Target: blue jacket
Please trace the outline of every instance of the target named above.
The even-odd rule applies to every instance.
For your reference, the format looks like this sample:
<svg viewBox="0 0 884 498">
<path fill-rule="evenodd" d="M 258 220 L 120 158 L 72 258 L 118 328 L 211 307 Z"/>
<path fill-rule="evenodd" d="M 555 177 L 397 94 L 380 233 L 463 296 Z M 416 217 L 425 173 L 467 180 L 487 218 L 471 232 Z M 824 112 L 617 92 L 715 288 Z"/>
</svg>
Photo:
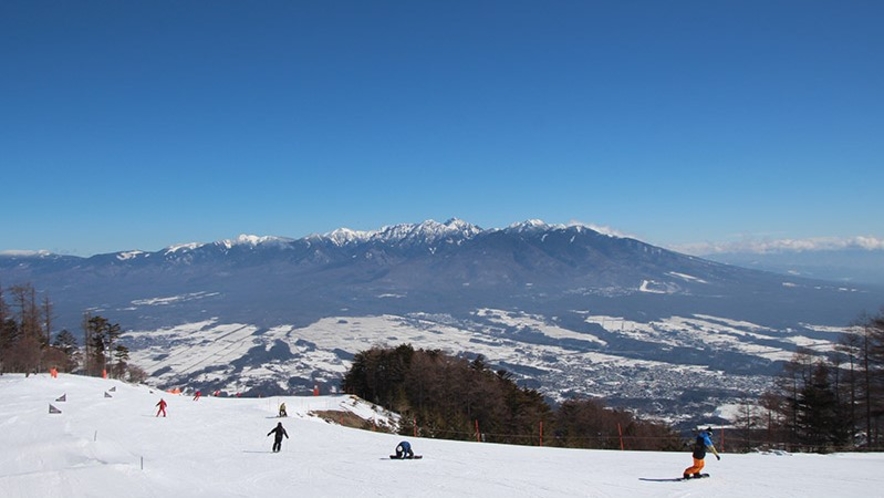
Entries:
<svg viewBox="0 0 884 498">
<path fill-rule="evenodd" d="M 708 448 L 717 456 L 717 452 L 709 435 L 706 431 L 702 431 L 696 438 L 692 456 L 699 460 L 705 459 L 707 447 Z"/>
<path fill-rule="evenodd" d="M 713 446 L 713 443 L 708 433 L 709 432 L 702 432 L 698 437 L 698 443 L 700 438 L 702 438 L 702 443 L 703 441 L 704 446 L 708 447 Z"/>
</svg>

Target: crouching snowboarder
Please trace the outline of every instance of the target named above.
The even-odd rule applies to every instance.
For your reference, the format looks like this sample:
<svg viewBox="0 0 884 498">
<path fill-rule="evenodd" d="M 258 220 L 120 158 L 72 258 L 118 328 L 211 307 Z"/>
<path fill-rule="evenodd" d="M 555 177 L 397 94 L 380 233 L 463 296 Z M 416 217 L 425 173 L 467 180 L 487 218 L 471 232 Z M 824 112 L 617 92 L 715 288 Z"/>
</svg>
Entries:
<svg viewBox="0 0 884 498">
<path fill-rule="evenodd" d="M 703 431 L 701 431 L 697 436 L 694 443 L 692 456 L 693 458 L 693 465 L 685 470 L 683 474 L 683 479 L 706 477 L 701 472 L 705 464 L 704 460 L 707 450 L 712 452 L 719 461 L 721 458 L 713 444 L 711 438 L 713 431 L 710 427 Z"/>
<path fill-rule="evenodd" d="M 274 434 L 274 442 L 272 448 L 273 453 L 281 451 L 281 445 L 283 436 L 288 439 L 289 437 L 281 422 L 279 422 L 276 427 L 269 432 L 267 436 Z"/>
<path fill-rule="evenodd" d="M 411 448 L 410 442 L 405 441 L 401 441 L 397 446 L 395 450 L 395 455 L 391 456 L 391 458 L 402 459 L 409 459 L 414 458 L 414 454 Z"/>
</svg>

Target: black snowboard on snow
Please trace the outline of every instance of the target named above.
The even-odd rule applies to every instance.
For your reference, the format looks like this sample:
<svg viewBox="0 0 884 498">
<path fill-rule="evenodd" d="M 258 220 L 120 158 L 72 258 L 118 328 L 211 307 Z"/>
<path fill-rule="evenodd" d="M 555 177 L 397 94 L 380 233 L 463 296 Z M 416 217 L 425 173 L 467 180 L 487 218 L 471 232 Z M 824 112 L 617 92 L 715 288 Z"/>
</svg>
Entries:
<svg viewBox="0 0 884 498">
<path fill-rule="evenodd" d="M 660 482 L 677 482 L 690 480 L 694 480 L 700 478 L 707 478 L 711 476 L 707 473 L 703 473 L 698 476 L 693 476 L 689 478 L 680 477 L 676 478 L 639 478 L 643 481 Z"/>
<path fill-rule="evenodd" d="M 700 478 L 706 478 L 710 477 L 710 474 L 706 473 L 702 473 L 700 474 L 696 474 L 688 478 L 682 477 L 683 478 L 678 478 L 679 481 L 688 480 L 692 480 Z"/>
<path fill-rule="evenodd" d="M 419 459 L 421 459 L 423 455 L 415 455 L 412 457 L 399 457 L 395 455 L 390 455 L 390 459 L 399 460 Z"/>
</svg>

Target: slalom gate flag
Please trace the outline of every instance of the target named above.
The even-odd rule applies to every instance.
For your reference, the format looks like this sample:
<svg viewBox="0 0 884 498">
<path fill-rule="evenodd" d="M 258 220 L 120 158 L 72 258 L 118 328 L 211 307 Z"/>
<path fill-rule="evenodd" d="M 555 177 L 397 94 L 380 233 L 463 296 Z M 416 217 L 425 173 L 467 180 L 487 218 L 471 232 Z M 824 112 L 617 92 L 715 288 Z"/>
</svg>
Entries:
<svg viewBox="0 0 884 498">
<path fill-rule="evenodd" d="M 61 410 L 50 404 L 49 405 L 49 413 L 52 414 L 60 414 L 62 413 Z"/>
<path fill-rule="evenodd" d="M 107 392 L 105 392 L 104 395 L 105 398 L 112 398 L 112 395 Z"/>
<path fill-rule="evenodd" d="M 65 402 L 66 400 L 66 393 L 61 396 L 55 399 L 56 402 Z"/>
</svg>

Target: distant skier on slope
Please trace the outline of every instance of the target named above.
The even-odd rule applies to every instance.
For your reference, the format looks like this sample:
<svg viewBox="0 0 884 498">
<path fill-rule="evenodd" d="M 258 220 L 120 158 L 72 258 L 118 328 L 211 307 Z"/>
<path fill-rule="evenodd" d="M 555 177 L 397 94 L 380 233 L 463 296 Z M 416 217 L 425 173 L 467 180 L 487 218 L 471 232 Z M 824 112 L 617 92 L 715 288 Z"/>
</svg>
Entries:
<svg viewBox="0 0 884 498">
<path fill-rule="evenodd" d="M 704 459 L 706 455 L 707 449 L 713 453 L 719 461 L 721 458 L 713 444 L 711 438 L 713 431 L 711 427 L 705 430 L 700 432 L 697 436 L 694 443 L 692 456 L 693 458 L 693 465 L 685 470 L 683 474 L 683 479 L 697 478 L 701 477 L 701 472 L 705 464 Z"/>
<path fill-rule="evenodd" d="M 286 405 L 284 402 L 280 404 L 279 409 L 279 417 L 287 417 L 287 412 Z"/>
<path fill-rule="evenodd" d="M 395 458 L 402 459 L 407 459 L 414 458 L 414 454 L 411 448 L 410 442 L 405 441 L 401 441 L 397 446 L 395 450 Z"/>
<path fill-rule="evenodd" d="M 167 402 L 165 402 L 165 400 L 161 398 L 161 400 L 154 406 L 158 406 L 158 410 L 156 416 L 158 417 L 161 413 L 163 417 L 166 417 L 166 410 Z"/>
<path fill-rule="evenodd" d="M 281 451 L 281 445 L 283 436 L 288 439 L 289 437 L 281 422 L 279 422 L 276 427 L 269 432 L 267 436 L 274 434 L 274 442 L 272 448 L 273 453 Z"/>
</svg>

